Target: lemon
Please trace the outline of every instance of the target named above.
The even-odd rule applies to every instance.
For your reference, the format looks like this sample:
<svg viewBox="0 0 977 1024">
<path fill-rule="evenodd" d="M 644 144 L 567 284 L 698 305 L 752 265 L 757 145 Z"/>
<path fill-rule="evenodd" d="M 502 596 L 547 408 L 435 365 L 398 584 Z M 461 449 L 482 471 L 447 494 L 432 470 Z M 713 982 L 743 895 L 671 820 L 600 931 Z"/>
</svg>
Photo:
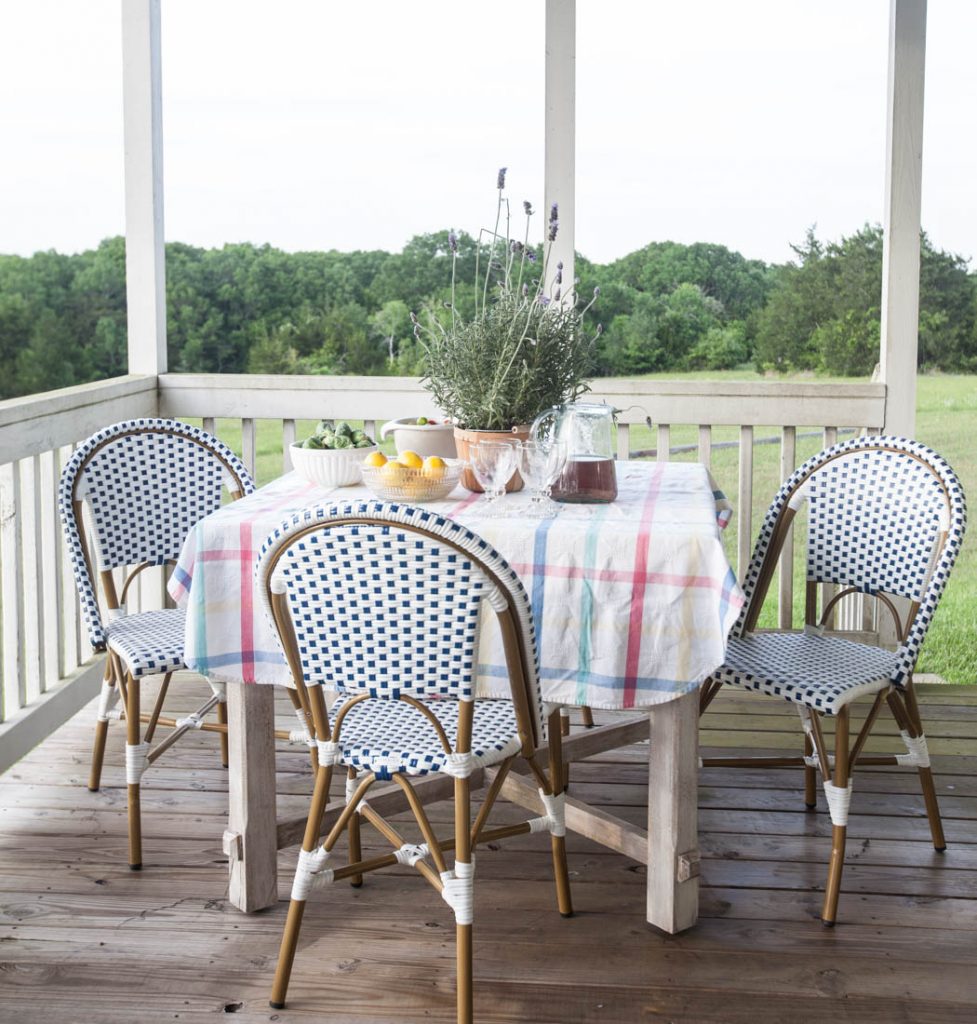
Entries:
<svg viewBox="0 0 977 1024">
<path fill-rule="evenodd" d="M 376 451 L 369 454 L 364 460 L 364 465 L 368 467 L 383 467 L 387 462 L 386 456 L 381 451 Z"/>
<path fill-rule="evenodd" d="M 398 460 L 401 465 L 410 469 L 420 469 L 423 465 L 423 461 L 419 455 L 415 452 L 408 450 L 400 453 Z"/>
<path fill-rule="evenodd" d="M 405 467 L 397 461 L 386 461 L 381 470 L 381 476 L 383 483 L 389 486 L 400 486 L 404 482 L 405 474 Z"/>
<path fill-rule="evenodd" d="M 446 468 L 446 464 L 444 460 L 437 456 L 428 456 L 423 463 L 423 472 L 425 477 L 434 480 L 439 480 L 443 478 Z"/>
</svg>

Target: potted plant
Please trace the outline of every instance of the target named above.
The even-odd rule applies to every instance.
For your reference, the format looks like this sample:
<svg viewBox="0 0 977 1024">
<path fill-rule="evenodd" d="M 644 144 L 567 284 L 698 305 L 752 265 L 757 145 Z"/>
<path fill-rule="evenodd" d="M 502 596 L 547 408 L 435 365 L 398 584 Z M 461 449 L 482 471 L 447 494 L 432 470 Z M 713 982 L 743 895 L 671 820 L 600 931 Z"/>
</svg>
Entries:
<svg viewBox="0 0 977 1024">
<path fill-rule="evenodd" d="M 425 350 L 425 384 L 438 406 L 455 423 L 455 438 L 459 457 L 467 460 L 468 446 L 483 440 L 527 439 L 530 423 L 547 408 L 572 401 L 588 389 L 587 379 L 592 372 L 594 344 L 601 331 L 587 332 L 583 320 L 599 293 L 581 310 L 574 285 L 563 291 L 563 264 L 557 262 L 552 279 L 548 279 L 550 254 L 558 229 L 558 207 L 552 204 L 541 258 L 529 242 L 532 205 L 524 201 L 525 231 L 522 241 L 510 238 L 509 200 L 504 195 L 506 168 L 499 170 L 496 224 L 487 247 L 483 277 L 479 271 L 485 232 L 480 233 L 476 258 L 474 315 L 464 318 L 455 303 L 455 268 L 458 256 L 458 240 L 453 231 L 447 236 L 452 258 L 451 300 L 446 311 L 428 310 L 424 322 L 412 313 L 415 334 Z M 469 470 L 461 480 L 472 491 L 482 490 Z M 510 483 L 510 491 L 522 488 L 518 473 Z M 505 234 L 498 231 L 505 218 Z"/>
</svg>

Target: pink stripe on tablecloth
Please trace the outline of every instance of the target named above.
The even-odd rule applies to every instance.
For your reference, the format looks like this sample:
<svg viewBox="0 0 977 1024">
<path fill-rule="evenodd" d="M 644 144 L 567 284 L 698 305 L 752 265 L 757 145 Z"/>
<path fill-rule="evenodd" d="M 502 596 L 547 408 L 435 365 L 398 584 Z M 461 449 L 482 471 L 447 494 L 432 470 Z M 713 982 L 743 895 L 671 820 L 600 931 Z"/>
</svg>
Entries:
<svg viewBox="0 0 977 1024">
<path fill-rule="evenodd" d="M 645 586 L 655 584 L 669 586 L 711 589 L 721 593 L 724 588 L 724 580 L 700 575 L 687 575 L 657 572 L 639 572 L 635 570 L 598 569 L 579 566 L 562 566 L 550 564 L 535 566 L 528 563 L 510 562 L 510 567 L 520 574 L 543 573 L 549 577 L 556 577 L 570 579 L 585 579 L 598 582 L 631 583 Z"/>
<path fill-rule="evenodd" d="M 482 495 L 476 492 L 471 492 L 468 496 L 462 499 L 456 504 L 451 509 L 447 514 L 448 517 L 453 517 L 464 511 L 480 499 Z"/>
<path fill-rule="evenodd" d="M 248 552 L 248 557 L 241 557 L 241 626 L 242 678 L 245 683 L 256 683 L 253 652 L 254 647 L 253 638 L 254 623 L 253 618 L 253 594 L 254 590 L 253 571 L 255 556 L 252 546 L 251 523 L 247 521 L 240 523 L 241 556 Z"/>
<path fill-rule="evenodd" d="M 246 550 L 229 548 L 220 548 L 218 549 L 208 549 L 200 553 L 196 556 L 197 560 L 205 562 L 222 561 L 240 561 L 244 562 L 254 554 L 250 548 Z"/>
<path fill-rule="evenodd" d="M 650 529 L 666 463 L 657 463 L 651 477 L 642 512 L 636 544 L 634 582 L 632 589 L 624 683 L 623 708 L 634 707 L 637 684 L 641 644 L 644 601 L 644 585 L 638 582 L 647 575 Z"/>
</svg>

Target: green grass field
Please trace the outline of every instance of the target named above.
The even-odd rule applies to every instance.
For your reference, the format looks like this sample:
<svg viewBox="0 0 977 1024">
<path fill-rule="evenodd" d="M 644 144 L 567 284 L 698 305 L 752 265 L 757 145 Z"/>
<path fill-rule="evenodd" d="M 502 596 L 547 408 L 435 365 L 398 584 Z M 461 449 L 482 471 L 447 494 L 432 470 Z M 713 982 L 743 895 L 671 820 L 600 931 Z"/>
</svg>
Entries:
<svg viewBox="0 0 977 1024">
<path fill-rule="evenodd" d="M 936 375 L 919 377 L 916 437 L 945 456 L 962 479 L 966 491 L 977 501 L 977 376 Z M 977 525 L 968 536 L 924 648 L 918 671 L 939 674 L 951 683 L 977 683 Z M 753 531 L 754 535 L 767 506 L 780 484 L 779 444 L 756 444 L 754 451 L 754 486 Z M 258 428 L 257 473 L 259 483 L 267 482 L 282 473 L 282 438 L 280 422 L 261 421 Z M 736 504 L 739 449 L 732 447 L 713 451 L 712 470 L 717 482 Z M 803 586 L 804 572 L 802 544 L 796 545 L 794 623 L 803 622 Z M 631 450 L 654 449 L 656 442 L 653 432 L 644 427 L 631 429 Z M 797 459 L 799 463 L 823 447 L 819 436 L 797 438 Z M 240 451 L 240 423 L 221 421 L 217 431 L 235 450 Z M 696 444 L 696 427 L 672 427 L 671 445 Z M 752 373 L 736 371 L 724 374 L 661 375 L 666 377 L 686 376 L 699 378 L 756 379 Z M 776 625 L 775 586 L 762 615 L 761 625 Z M 713 429 L 713 442 L 736 440 L 739 428 L 732 427 Z M 736 557 L 736 518 L 726 531 L 727 550 L 733 563 Z M 778 436 L 776 429 L 755 428 L 755 438 Z M 298 424 L 300 439 L 312 430 L 312 422 Z M 675 459 L 694 461 L 697 457 L 695 451 L 674 455 Z M 799 427 L 798 434 L 813 429 Z"/>
</svg>

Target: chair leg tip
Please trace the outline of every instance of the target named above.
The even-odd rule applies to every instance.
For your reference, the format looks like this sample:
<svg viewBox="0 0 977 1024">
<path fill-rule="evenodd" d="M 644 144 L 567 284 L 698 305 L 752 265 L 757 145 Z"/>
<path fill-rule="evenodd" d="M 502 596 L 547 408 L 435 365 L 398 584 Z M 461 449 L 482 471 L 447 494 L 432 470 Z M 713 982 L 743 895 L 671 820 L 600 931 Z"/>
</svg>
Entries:
<svg viewBox="0 0 977 1024">
<path fill-rule="evenodd" d="M 87 788 L 89 792 L 98 792 L 100 788 L 99 784 L 94 786 L 90 785 Z"/>
<path fill-rule="evenodd" d="M 812 803 L 805 802 L 805 808 L 812 811 L 817 809 L 817 805 L 816 802 L 810 802 Z"/>
<path fill-rule="evenodd" d="M 142 871 L 142 866 L 141 862 L 136 864 L 129 864 L 129 869 L 132 871 Z"/>
<path fill-rule="evenodd" d="M 826 928 L 833 928 L 835 925 L 835 921 L 822 918 L 822 925 Z"/>
<path fill-rule="evenodd" d="M 281 1010 L 285 1008 L 285 1003 L 283 1002 L 269 1001 L 269 1005 L 271 1009 L 277 1010 Z"/>
<path fill-rule="evenodd" d="M 567 912 L 560 911 L 560 916 L 565 919 L 574 917 L 574 913 L 571 909 L 571 911 Z"/>
<path fill-rule="evenodd" d="M 934 847 L 935 852 L 942 853 L 946 852 L 947 847 L 946 843 L 945 845 L 939 846 Z"/>
<path fill-rule="evenodd" d="M 362 880 L 357 882 L 350 882 L 351 888 L 358 889 L 362 888 L 363 884 Z"/>
</svg>

